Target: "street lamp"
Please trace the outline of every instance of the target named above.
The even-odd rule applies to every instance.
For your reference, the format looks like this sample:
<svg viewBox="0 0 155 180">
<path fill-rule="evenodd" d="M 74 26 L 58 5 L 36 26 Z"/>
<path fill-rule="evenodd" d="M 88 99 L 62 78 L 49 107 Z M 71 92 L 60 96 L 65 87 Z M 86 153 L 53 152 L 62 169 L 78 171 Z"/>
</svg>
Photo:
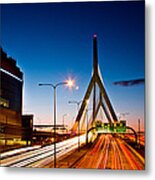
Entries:
<svg viewBox="0 0 155 180">
<path fill-rule="evenodd" d="M 56 168 L 56 90 L 58 86 L 65 85 L 69 87 L 70 88 L 74 86 L 74 81 L 70 79 L 64 82 L 62 82 L 55 84 L 50 83 L 48 84 L 44 84 L 40 83 L 39 86 L 49 86 L 53 88 L 54 92 L 54 168 Z"/>
<path fill-rule="evenodd" d="M 88 105 L 86 111 L 87 115 L 87 119 L 86 130 L 86 146 L 88 143 L 88 120 L 89 116 L 88 115 L 88 111 L 92 110 L 92 108 L 88 109 Z"/>
<path fill-rule="evenodd" d="M 79 107 L 81 102 L 82 102 L 82 100 L 80 101 L 68 101 L 69 104 L 76 104 L 77 106 L 77 111 L 79 111 Z"/>
<path fill-rule="evenodd" d="M 80 151 L 80 121 L 78 121 L 78 151 Z M 77 106 L 77 115 L 79 110 L 80 104 L 82 101 L 83 100 L 79 101 L 70 101 L 67 103 L 72 104 L 76 104 Z"/>
<path fill-rule="evenodd" d="M 131 114 L 129 112 L 125 112 L 123 113 L 119 113 L 119 120 L 120 120 L 122 116 L 124 120 L 125 116 Z"/>
<path fill-rule="evenodd" d="M 140 119 L 138 119 L 138 136 L 139 146 L 140 148 Z"/>
<path fill-rule="evenodd" d="M 63 128 L 65 128 L 65 117 L 69 115 L 68 114 L 64 114 L 63 117 L 63 123 L 62 121 L 63 125 Z M 64 131 L 63 130 L 63 132 L 64 132 Z"/>
<path fill-rule="evenodd" d="M 78 151 L 80 151 L 80 121 L 78 121 Z M 76 104 L 77 106 L 77 113 L 79 110 L 80 104 L 82 101 L 83 100 L 79 101 L 70 101 L 67 103 L 72 104 Z M 89 102 L 89 100 L 86 100 L 87 105 Z"/>
</svg>

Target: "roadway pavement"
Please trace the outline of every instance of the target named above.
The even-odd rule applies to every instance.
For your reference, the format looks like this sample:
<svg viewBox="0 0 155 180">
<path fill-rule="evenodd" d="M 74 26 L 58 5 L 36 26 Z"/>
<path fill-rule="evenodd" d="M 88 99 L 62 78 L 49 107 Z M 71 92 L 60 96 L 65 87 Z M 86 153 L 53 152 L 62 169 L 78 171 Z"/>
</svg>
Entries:
<svg viewBox="0 0 155 180">
<path fill-rule="evenodd" d="M 117 136 L 115 136 L 108 134 L 101 134 L 93 144 L 89 148 L 85 146 L 81 147 L 79 152 L 77 147 L 78 137 L 76 137 L 57 143 L 57 168 L 75 168 L 84 169 L 82 168 L 91 169 L 99 169 L 132 170 L 144 170 L 145 166 L 144 158 L 134 149 L 128 144 Z M 12 152 L 11 155 L 6 154 L 2 154 L 1 161 L 1 166 L 20 167 L 36 167 L 53 168 L 53 154 L 54 152 L 53 145 L 42 147 L 38 147 L 31 149 L 27 151 L 24 149 L 18 150 L 18 153 Z M 80 140 L 83 145 L 85 141 L 85 135 L 81 135 Z"/>
<path fill-rule="evenodd" d="M 29 147 L 22 149 L 24 148 L 19 149 L 15 151 L 11 151 L 6 153 L 2 153 L 0 159 L 0 164 L 1 166 L 18 167 L 41 167 L 48 163 L 49 162 L 53 161 L 54 147 L 54 145 L 52 144 L 42 147 L 43 146 L 32 147 L 32 149 L 28 148 Z M 64 155 L 67 154 L 73 150 L 77 149 L 78 145 L 78 137 L 73 137 L 73 138 L 65 140 L 66 141 L 58 142 L 56 145 L 56 151 L 57 157 L 58 159 Z M 82 145 L 84 143 L 86 138 L 85 135 L 81 135 L 80 137 L 80 141 Z"/>
<path fill-rule="evenodd" d="M 94 148 L 87 152 L 85 156 L 76 164 L 75 163 L 74 168 L 86 168 L 90 169 L 94 168 L 97 169 L 110 169 L 121 170 L 119 169 L 126 170 L 144 170 L 144 158 L 139 154 L 129 145 L 124 141 L 118 138 L 119 137 L 114 137 L 111 135 L 101 135 L 98 140 L 94 147 Z"/>
<path fill-rule="evenodd" d="M 57 167 L 60 168 L 70 168 L 89 169 L 103 169 L 124 170 L 144 170 L 145 166 L 144 158 L 134 149 L 123 140 L 119 139 L 118 137 L 114 137 L 111 135 L 100 135 L 96 143 L 91 147 L 89 149 L 85 147 L 81 148 L 80 152 L 77 150 L 64 157 L 60 157 L 62 158 L 57 161 Z M 53 168 L 53 163 L 52 162 L 43 167 L 49 168 Z"/>
</svg>

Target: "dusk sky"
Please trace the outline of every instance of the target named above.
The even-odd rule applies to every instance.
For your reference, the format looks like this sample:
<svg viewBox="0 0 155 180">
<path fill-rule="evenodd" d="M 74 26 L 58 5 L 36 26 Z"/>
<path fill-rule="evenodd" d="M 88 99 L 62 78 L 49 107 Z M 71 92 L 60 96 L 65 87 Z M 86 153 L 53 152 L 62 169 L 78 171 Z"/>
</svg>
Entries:
<svg viewBox="0 0 155 180">
<path fill-rule="evenodd" d="M 5 4 L 1 5 L 1 45 L 3 49 L 8 55 L 14 58 L 24 74 L 24 82 L 23 113 L 30 114 L 34 114 L 34 123 L 49 124 L 53 123 L 53 90 L 48 87 L 39 87 L 38 83 L 55 83 L 64 81 L 69 77 L 74 78 L 79 89 L 70 90 L 62 86 L 57 88 L 57 120 L 58 124 L 62 123 L 62 116 L 67 113 L 70 115 L 64 119 L 71 127 L 73 117 L 76 117 L 76 105 L 69 105 L 68 101 L 73 100 L 82 101 L 92 75 L 93 53 L 93 34 L 96 33 L 98 42 L 98 53 L 99 65 L 107 92 L 114 108 L 117 114 L 126 112 L 130 113 L 126 117 L 128 124 L 137 128 L 137 122 L 140 117 L 143 127 L 144 123 L 144 84 L 139 84 L 131 86 L 114 85 L 114 82 L 127 80 L 144 79 L 144 70 L 145 66 L 144 59 L 145 53 L 144 46 L 144 1 L 132 1 L 130 2 L 107 2 L 85 3 L 60 3 L 28 4 Z M 89 106 L 92 107 L 91 100 Z"/>
</svg>

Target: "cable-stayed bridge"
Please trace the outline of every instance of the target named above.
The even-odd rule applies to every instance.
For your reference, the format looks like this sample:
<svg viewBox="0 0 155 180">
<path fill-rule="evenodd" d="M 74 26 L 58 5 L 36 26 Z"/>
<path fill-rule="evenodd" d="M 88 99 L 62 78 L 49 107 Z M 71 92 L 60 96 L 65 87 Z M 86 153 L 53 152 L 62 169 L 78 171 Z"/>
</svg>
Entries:
<svg viewBox="0 0 155 180">
<path fill-rule="evenodd" d="M 56 150 L 54 147 L 53 143 L 41 145 L 41 144 L 14 150 L 7 152 L 1 154 L 1 166 L 22 167 L 54 167 L 53 165 L 54 155 L 56 155 L 56 167 L 65 168 L 88 168 L 111 169 L 133 169 L 140 170 L 144 169 L 145 165 L 144 154 L 145 148 L 144 135 L 140 134 L 140 131 L 138 135 L 133 128 L 126 125 L 126 120 L 119 121 L 114 108 L 106 90 L 100 70 L 98 60 L 97 37 L 96 33 L 93 37 L 93 73 L 83 99 L 79 107 L 75 121 L 69 135 L 66 139 L 59 142 L 59 135 L 57 132 L 57 137 Z M 89 110 L 88 106 L 91 98 L 92 98 L 92 106 Z M 98 118 L 100 111 L 103 115 L 100 120 Z M 57 128 L 49 125 L 45 125 L 41 127 L 50 127 Z M 88 118 L 88 111 L 90 111 L 91 116 Z M 51 133 L 51 137 L 53 137 L 53 133 Z M 104 122 L 105 118 L 107 122 Z M 104 116 L 104 120 L 102 118 Z"/>
</svg>

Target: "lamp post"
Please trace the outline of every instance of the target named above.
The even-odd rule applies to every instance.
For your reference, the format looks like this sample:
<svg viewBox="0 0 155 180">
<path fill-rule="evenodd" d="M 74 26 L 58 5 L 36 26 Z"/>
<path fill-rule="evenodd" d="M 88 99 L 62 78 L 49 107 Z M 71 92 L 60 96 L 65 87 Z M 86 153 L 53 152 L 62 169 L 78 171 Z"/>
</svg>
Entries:
<svg viewBox="0 0 155 180">
<path fill-rule="evenodd" d="M 64 114 L 63 117 L 63 123 L 62 121 L 63 125 L 63 128 L 65 128 L 65 117 L 69 115 L 68 114 Z M 63 131 L 64 133 L 64 130 Z"/>
<path fill-rule="evenodd" d="M 139 145 L 140 147 L 140 119 L 138 119 L 138 135 Z"/>
<path fill-rule="evenodd" d="M 80 151 L 80 121 L 78 121 L 78 151 Z M 70 101 L 67 103 L 72 104 L 76 104 L 77 106 L 77 113 L 79 111 L 79 107 L 81 102 L 82 102 L 82 100 L 80 101 Z M 84 101 L 87 103 L 88 106 L 89 101 L 88 100 Z"/>
<path fill-rule="evenodd" d="M 86 146 L 88 143 L 88 120 L 89 116 L 88 115 L 88 111 L 92 110 L 92 108 L 88 109 L 88 106 L 86 110 L 87 115 L 87 119 L 86 130 Z"/>
<path fill-rule="evenodd" d="M 55 84 L 49 83 L 51 84 L 44 84 L 40 83 L 39 86 L 49 86 L 53 88 L 54 92 L 54 168 L 56 168 L 56 91 L 57 87 L 63 85 L 67 85 L 68 87 L 72 87 L 74 84 L 75 83 L 71 80 L 67 80 L 69 81 L 62 82 Z"/>
<path fill-rule="evenodd" d="M 80 151 L 80 121 L 78 121 L 78 151 Z M 76 104 L 77 106 L 77 115 L 78 113 L 80 104 L 82 101 L 83 100 L 79 101 L 70 101 L 67 103 L 72 104 Z"/>
<path fill-rule="evenodd" d="M 119 113 L 120 117 L 119 118 L 120 121 L 122 116 L 124 120 L 125 116 L 131 114 L 129 112 L 125 112 L 123 113 Z"/>
</svg>

